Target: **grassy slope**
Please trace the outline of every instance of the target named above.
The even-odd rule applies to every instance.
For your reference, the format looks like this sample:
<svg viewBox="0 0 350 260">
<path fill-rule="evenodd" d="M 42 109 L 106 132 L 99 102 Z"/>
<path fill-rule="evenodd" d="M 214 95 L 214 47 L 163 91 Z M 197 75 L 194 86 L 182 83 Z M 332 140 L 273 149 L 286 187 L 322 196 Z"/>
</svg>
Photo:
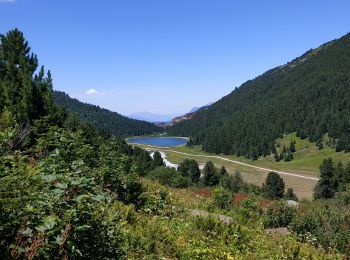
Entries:
<svg viewBox="0 0 350 260">
<path fill-rule="evenodd" d="M 319 150 L 315 143 L 311 143 L 306 139 L 302 140 L 293 133 L 287 135 L 280 139 L 276 140 L 276 143 L 280 143 L 279 152 L 284 145 L 288 146 L 292 140 L 296 140 L 296 152 L 294 155 L 294 160 L 290 162 L 275 162 L 273 157 L 262 158 L 256 161 L 249 160 L 243 157 L 220 155 L 223 157 L 243 162 L 252 165 L 299 174 L 307 176 L 319 176 L 319 171 L 318 167 L 325 158 L 331 157 L 336 161 L 342 161 L 344 164 L 350 162 L 350 154 L 342 152 L 338 153 L 333 149 L 329 147 L 325 147 L 323 150 Z M 195 159 L 198 163 L 203 164 L 210 160 L 218 167 L 225 166 L 230 173 L 234 173 L 236 171 L 240 171 L 245 181 L 259 185 L 260 185 L 264 182 L 268 172 L 229 162 L 214 158 L 206 158 L 205 155 L 212 155 L 202 151 L 199 146 L 191 148 L 184 146 L 180 147 L 173 147 L 170 149 L 191 154 L 200 154 L 205 156 L 203 157 L 193 157 L 174 153 L 167 151 L 167 158 L 169 161 L 177 164 L 187 158 Z M 312 199 L 313 189 L 317 182 L 318 181 L 293 177 L 284 175 L 283 178 L 287 187 L 292 187 L 299 198 L 303 198 Z"/>
<path fill-rule="evenodd" d="M 262 222 L 262 215 L 258 211 L 242 207 L 239 202 L 233 203 L 233 207 L 229 210 L 221 210 L 212 206 L 211 190 L 205 189 L 178 189 L 166 187 L 149 180 L 143 179 L 144 184 L 150 185 L 157 190 L 165 190 L 170 194 L 169 201 L 173 212 L 171 217 L 153 216 L 143 215 L 138 222 L 138 227 L 132 230 L 133 234 L 142 233 L 146 242 L 151 241 L 153 255 L 145 258 L 150 259 L 158 258 L 171 259 L 175 258 L 188 259 L 286 259 L 298 253 L 297 259 L 341 259 L 342 255 L 326 254 L 323 249 L 317 248 L 307 243 L 300 243 L 295 235 L 282 236 L 278 234 L 266 234 Z M 192 216 L 189 211 L 183 209 L 199 209 L 231 217 L 233 221 L 229 226 L 212 218 Z M 129 259 L 138 259 L 145 256 L 140 247 L 130 251 Z M 263 201 L 257 199 L 257 203 L 264 211 Z"/>
</svg>

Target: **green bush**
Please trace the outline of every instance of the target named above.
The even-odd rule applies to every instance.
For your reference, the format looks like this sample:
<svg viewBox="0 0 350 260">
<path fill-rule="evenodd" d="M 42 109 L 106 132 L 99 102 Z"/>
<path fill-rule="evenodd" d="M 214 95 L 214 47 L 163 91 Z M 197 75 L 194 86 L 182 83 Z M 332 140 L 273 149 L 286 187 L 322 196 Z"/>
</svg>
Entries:
<svg viewBox="0 0 350 260">
<path fill-rule="evenodd" d="M 286 227 L 288 226 L 295 216 L 298 210 L 294 207 L 289 206 L 283 201 L 276 201 L 269 205 L 265 214 L 264 222 L 264 226 L 267 228 L 271 228 Z"/>
<path fill-rule="evenodd" d="M 177 171 L 175 169 L 162 167 L 158 167 L 148 173 L 147 177 L 154 180 L 158 180 L 161 184 L 173 187 L 180 188 L 185 188 L 190 186 L 194 184 L 192 182 L 190 178 L 191 177 L 185 177 L 182 175 Z"/>
<path fill-rule="evenodd" d="M 319 245 L 328 250 L 334 248 L 341 252 L 346 253 L 349 257 L 350 253 L 349 243 L 350 239 L 350 214 L 349 209 L 329 206 L 323 203 L 315 204 L 308 203 L 301 206 L 292 222 L 290 224 L 291 229 L 299 236 L 302 241 L 310 241 L 315 245 Z"/>
<path fill-rule="evenodd" d="M 217 187 L 219 188 L 214 189 L 213 196 L 213 204 L 217 207 L 221 209 L 227 209 L 231 207 L 232 201 L 232 193 L 228 190 L 227 190 L 222 187 Z"/>
</svg>

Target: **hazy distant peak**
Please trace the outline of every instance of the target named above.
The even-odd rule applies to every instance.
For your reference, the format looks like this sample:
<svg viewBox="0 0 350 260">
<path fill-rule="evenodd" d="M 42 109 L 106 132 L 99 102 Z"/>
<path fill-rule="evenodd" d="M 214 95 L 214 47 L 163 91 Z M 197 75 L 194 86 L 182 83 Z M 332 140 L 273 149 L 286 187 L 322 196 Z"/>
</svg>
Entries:
<svg viewBox="0 0 350 260">
<path fill-rule="evenodd" d="M 139 112 L 128 115 L 128 117 L 133 119 L 142 120 L 150 122 L 164 122 L 171 121 L 171 119 L 178 115 L 174 113 L 170 114 L 159 114 L 145 111 L 143 112 Z"/>
</svg>

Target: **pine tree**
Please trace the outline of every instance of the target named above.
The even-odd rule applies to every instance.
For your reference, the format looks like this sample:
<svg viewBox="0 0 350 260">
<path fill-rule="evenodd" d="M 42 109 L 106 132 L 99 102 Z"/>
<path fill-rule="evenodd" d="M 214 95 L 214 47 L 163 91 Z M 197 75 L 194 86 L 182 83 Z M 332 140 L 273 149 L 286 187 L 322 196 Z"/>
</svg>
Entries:
<svg viewBox="0 0 350 260">
<path fill-rule="evenodd" d="M 218 184 L 219 184 L 220 178 L 219 174 L 218 174 L 217 170 L 214 166 L 214 164 L 210 161 L 208 161 L 205 165 L 203 171 L 204 178 L 204 182 L 206 186 L 214 186 Z"/>
<path fill-rule="evenodd" d="M 286 146 L 284 145 L 282 150 L 282 154 L 286 154 L 287 150 Z"/>
<path fill-rule="evenodd" d="M 318 140 L 316 144 L 320 151 L 321 150 L 324 148 L 324 145 L 322 141 L 323 140 L 319 140 L 319 142 Z"/>
<path fill-rule="evenodd" d="M 293 188 L 288 188 L 285 195 L 285 199 L 290 200 L 298 201 L 298 199 L 296 195 L 293 190 Z"/>
<path fill-rule="evenodd" d="M 192 147 L 193 145 L 193 141 L 191 136 L 186 144 L 188 147 Z"/>
<path fill-rule="evenodd" d="M 198 183 L 200 178 L 200 171 L 198 163 L 194 160 L 186 159 L 182 162 L 181 162 L 177 170 L 180 172 L 183 177 L 190 177 L 193 183 Z"/>
<path fill-rule="evenodd" d="M 276 162 L 279 162 L 280 160 L 280 156 L 278 154 L 277 149 L 274 155 L 274 158 Z"/>
<path fill-rule="evenodd" d="M 165 164 L 161 155 L 160 152 L 156 151 L 155 151 L 153 155 L 153 167 L 164 166 Z"/>
<path fill-rule="evenodd" d="M 324 160 L 322 164 L 320 166 L 320 179 L 317 184 L 314 191 L 314 198 L 317 199 L 326 198 L 324 199 L 332 198 L 334 195 L 337 189 L 336 188 L 336 183 L 334 173 L 335 169 L 334 164 L 332 158 L 329 158 Z"/>
<path fill-rule="evenodd" d="M 293 160 L 293 155 L 289 148 L 287 148 L 286 155 L 285 153 L 284 160 L 287 162 Z"/>
<path fill-rule="evenodd" d="M 282 178 L 275 172 L 269 172 L 269 173 L 262 188 L 264 196 L 271 199 L 278 199 L 283 198 L 285 186 L 285 184 Z"/>
<path fill-rule="evenodd" d="M 17 29 L 10 31 L 5 35 L 0 35 L 1 45 L 1 60 L 0 62 L 1 80 L 0 84 L 2 87 L 0 95 L 2 95 L 2 104 L 0 104 L 0 109 L 1 111 L 5 105 L 9 110 L 20 122 L 26 122 L 31 118 L 32 108 L 33 81 L 32 76 L 36 69 L 38 63 L 37 58 L 34 54 L 30 53 L 30 48 L 22 33 Z"/>
<path fill-rule="evenodd" d="M 225 167 L 223 166 L 222 166 L 219 173 L 220 177 L 221 178 L 229 175 L 228 174 L 228 173 Z"/>
<path fill-rule="evenodd" d="M 53 99 L 52 80 L 50 71 L 46 78 L 43 66 L 37 75 L 33 76 L 38 66 L 37 56 L 30 52 L 30 48 L 22 33 L 17 29 L 8 32 L 6 35 L 0 35 L 0 111 L 6 106 L 20 123 L 31 123 L 31 121 L 45 115 L 50 115 L 54 109 Z"/>
<path fill-rule="evenodd" d="M 295 145 L 295 141 L 291 141 L 290 146 L 289 148 L 292 153 L 294 153 L 296 150 Z"/>
<path fill-rule="evenodd" d="M 236 171 L 232 179 L 231 186 L 231 191 L 235 193 L 236 193 L 242 190 L 244 183 L 243 179 L 240 173 L 240 172 Z"/>
</svg>

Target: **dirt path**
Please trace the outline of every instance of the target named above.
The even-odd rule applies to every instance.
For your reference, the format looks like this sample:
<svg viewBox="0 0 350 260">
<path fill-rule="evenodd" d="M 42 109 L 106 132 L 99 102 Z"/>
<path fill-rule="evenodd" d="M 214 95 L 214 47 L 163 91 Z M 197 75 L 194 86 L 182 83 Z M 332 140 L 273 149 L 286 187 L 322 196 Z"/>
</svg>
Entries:
<svg viewBox="0 0 350 260">
<path fill-rule="evenodd" d="M 157 148 L 157 150 L 165 152 L 171 152 L 188 156 L 196 157 L 213 158 L 219 159 L 237 164 L 253 168 L 255 169 L 264 171 L 269 172 L 273 171 L 279 174 L 284 175 L 292 176 L 294 177 L 318 181 L 320 179 L 316 177 L 311 177 L 293 173 L 282 171 L 266 168 L 252 165 L 238 161 L 218 156 L 210 155 L 202 155 L 190 154 L 173 150 L 169 149 Z"/>
</svg>

